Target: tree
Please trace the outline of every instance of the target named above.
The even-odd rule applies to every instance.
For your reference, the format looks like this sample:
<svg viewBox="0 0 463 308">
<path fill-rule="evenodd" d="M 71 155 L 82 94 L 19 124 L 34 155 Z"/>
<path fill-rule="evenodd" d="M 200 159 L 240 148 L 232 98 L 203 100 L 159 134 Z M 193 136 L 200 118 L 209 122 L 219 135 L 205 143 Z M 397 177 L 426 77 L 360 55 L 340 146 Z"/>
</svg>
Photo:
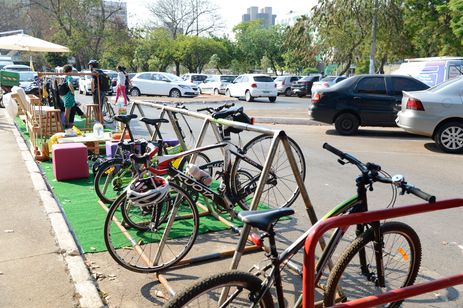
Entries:
<svg viewBox="0 0 463 308">
<path fill-rule="evenodd" d="M 224 48 L 221 43 L 213 39 L 203 37 L 193 36 L 179 36 L 177 38 L 181 55 L 180 59 L 182 64 L 188 69 L 190 73 L 201 73 L 205 65 L 210 61 L 211 57 L 215 54 L 220 53 Z"/>
<path fill-rule="evenodd" d="M 139 38 L 137 40 L 134 44 L 135 48 L 131 47 L 134 49 L 133 65 L 139 70 L 146 70 L 165 71 L 170 64 L 174 61 L 175 48 L 174 47 L 175 43 L 167 29 L 161 28 L 156 28 L 156 29 L 149 31 L 146 35 Z"/>
<path fill-rule="evenodd" d="M 148 6 L 148 9 L 155 18 L 155 21 L 158 26 L 166 27 L 171 33 L 174 38 L 181 34 L 186 35 L 196 34 L 196 35 L 215 32 L 223 27 L 217 6 L 213 4 L 208 0 L 158 0 Z"/>
<path fill-rule="evenodd" d="M 300 74 L 304 68 L 316 65 L 316 57 L 318 53 L 317 45 L 313 45 L 315 33 L 312 23 L 307 15 L 304 15 L 299 18 L 293 26 L 286 28 L 284 44 L 285 52 L 283 55 L 285 66 L 285 70 Z"/>
</svg>

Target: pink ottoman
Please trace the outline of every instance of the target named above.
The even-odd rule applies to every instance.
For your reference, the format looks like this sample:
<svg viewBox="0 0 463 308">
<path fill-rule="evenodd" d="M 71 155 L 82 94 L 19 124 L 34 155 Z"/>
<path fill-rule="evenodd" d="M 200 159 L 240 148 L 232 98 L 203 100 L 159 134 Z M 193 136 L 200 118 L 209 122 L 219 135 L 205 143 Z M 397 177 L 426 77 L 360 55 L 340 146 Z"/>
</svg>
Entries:
<svg viewBox="0 0 463 308">
<path fill-rule="evenodd" d="M 89 177 L 88 157 L 87 159 L 88 152 L 87 148 L 84 144 L 80 143 L 68 143 L 66 144 L 57 144 L 53 145 L 52 149 L 53 161 L 53 169 L 55 178 L 59 181 L 64 180 L 87 178 Z"/>
</svg>

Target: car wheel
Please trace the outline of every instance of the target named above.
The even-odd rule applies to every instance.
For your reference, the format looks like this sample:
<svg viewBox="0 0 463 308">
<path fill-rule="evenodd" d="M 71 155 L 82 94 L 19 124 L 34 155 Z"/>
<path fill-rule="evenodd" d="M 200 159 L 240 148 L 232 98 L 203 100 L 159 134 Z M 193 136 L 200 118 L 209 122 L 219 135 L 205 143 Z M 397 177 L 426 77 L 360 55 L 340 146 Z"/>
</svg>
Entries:
<svg viewBox="0 0 463 308">
<path fill-rule="evenodd" d="M 276 101 L 277 97 L 268 97 L 269 101 L 273 103 L 274 102 Z"/>
<path fill-rule="evenodd" d="M 338 133 L 342 135 L 352 135 L 356 133 L 357 133 L 359 125 L 359 120 L 356 115 L 355 115 L 351 113 L 343 113 L 338 116 L 335 121 L 335 128 Z"/>
<path fill-rule="evenodd" d="M 181 97 L 181 93 L 177 88 L 176 90 L 175 88 L 171 90 L 169 94 L 170 97 L 178 98 Z"/>
<path fill-rule="evenodd" d="M 214 89 L 214 95 L 217 96 L 219 95 L 219 90 L 218 89 Z"/>
<path fill-rule="evenodd" d="M 83 90 L 79 87 L 79 94 L 83 95 L 81 94 L 83 94 Z"/>
<path fill-rule="evenodd" d="M 202 90 L 203 89 L 199 88 L 199 94 L 203 94 Z"/>
<path fill-rule="evenodd" d="M 247 90 L 245 94 L 245 100 L 248 102 L 252 102 L 254 99 L 251 94 L 249 90 Z"/>
<path fill-rule="evenodd" d="M 291 96 L 291 89 L 289 88 L 287 88 L 284 93 L 286 97 L 287 96 Z"/>
<path fill-rule="evenodd" d="M 141 94 L 140 90 L 137 88 L 132 88 L 130 91 L 130 95 L 133 96 L 140 96 Z"/>
<path fill-rule="evenodd" d="M 300 98 L 304 97 L 304 95 L 302 94 L 298 94 L 296 95 Z"/>
<path fill-rule="evenodd" d="M 459 122 L 449 122 L 441 126 L 437 131 L 435 140 L 438 145 L 444 152 L 449 153 L 463 153 L 463 123 Z"/>
<path fill-rule="evenodd" d="M 231 97 L 232 97 L 229 89 L 227 89 L 226 92 L 226 96 Z"/>
</svg>

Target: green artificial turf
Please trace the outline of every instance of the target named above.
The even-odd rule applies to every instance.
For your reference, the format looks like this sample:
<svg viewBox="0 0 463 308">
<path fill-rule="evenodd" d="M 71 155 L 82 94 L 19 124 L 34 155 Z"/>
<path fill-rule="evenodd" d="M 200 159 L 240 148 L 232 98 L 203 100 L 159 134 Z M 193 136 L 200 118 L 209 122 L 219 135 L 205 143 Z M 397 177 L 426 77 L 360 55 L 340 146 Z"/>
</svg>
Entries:
<svg viewBox="0 0 463 308">
<path fill-rule="evenodd" d="M 93 181 L 93 176 L 91 170 L 92 161 L 89 161 L 90 175 L 89 179 L 83 179 L 63 181 L 57 181 L 53 174 L 53 165 L 51 161 L 41 162 L 40 165 L 49 184 L 54 194 L 61 205 L 69 224 L 77 239 L 82 251 L 86 253 L 107 251 L 104 241 L 103 231 L 106 212 L 98 203 L 98 198 L 94 190 Z M 215 232 L 227 229 L 229 228 L 211 216 L 200 217 L 199 233 Z M 17 117 L 16 123 L 20 131 L 26 140 L 29 140 L 29 136 L 23 122 Z M 181 237 L 184 233 L 182 222 L 176 222 L 173 228 L 177 231 L 173 236 Z M 230 221 L 230 214 L 220 214 L 220 215 Z M 234 220 L 235 225 L 241 226 L 240 220 Z M 121 245 L 127 243 L 125 238 L 123 242 L 121 234 Z M 77 125 L 82 124 L 83 121 L 76 121 Z M 135 233 L 135 230 L 129 230 L 129 233 Z M 266 206 L 262 206 L 259 208 L 266 208 Z M 120 218 L 120 214 L 115 215 Z M 114 242 L 118 241 L 113 238 Z"/>
</svg>

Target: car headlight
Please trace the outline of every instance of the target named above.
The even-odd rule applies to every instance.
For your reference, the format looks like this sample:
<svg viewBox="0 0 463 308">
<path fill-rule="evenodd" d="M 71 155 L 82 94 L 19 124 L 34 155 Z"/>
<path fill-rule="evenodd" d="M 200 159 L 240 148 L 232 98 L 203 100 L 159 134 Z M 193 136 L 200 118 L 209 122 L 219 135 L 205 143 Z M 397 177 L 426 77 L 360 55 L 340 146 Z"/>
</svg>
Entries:
<svg viewBox="0 0 463 308">
<path fill-rule="evenodd" d="M 180 87 L 186 90 L 191 90 L 191 87 L 186 85 L 177 85 Z"/>
</svg>

